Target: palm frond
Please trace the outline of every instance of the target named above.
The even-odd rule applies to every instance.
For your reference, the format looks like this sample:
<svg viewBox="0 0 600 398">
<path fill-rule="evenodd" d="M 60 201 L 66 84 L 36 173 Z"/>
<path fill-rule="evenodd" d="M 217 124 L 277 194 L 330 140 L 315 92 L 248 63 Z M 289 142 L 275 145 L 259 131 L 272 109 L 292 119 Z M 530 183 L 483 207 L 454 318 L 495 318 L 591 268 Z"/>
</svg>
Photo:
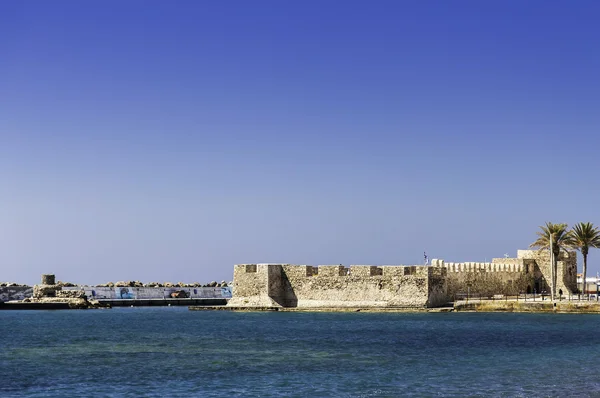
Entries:
<svg viewBox="0 0 600 398">
<path fill-rule="evenodd" d="M 550 242 L 552 241 L 555 251 L 565 250 L 571 246 L 572 242 L 571 234 L 567 231 L 568 225 L 564 223 L 556 223 L 546 222 L 545 226 L 540 226 L 540 231 L 537 232 L 538 239 L 531 244 L 529 248 L 538 248 L 539 250 L 550 249 Z"/>
<path fill-rule="evenodd" d="M 600 248 L 600 230 L 591 223 L 589 222 L 585 223 L 581 222 L 573 226 L 570 232 L 571 246 L 581 251 L 583 250 L 587 251 L 587 249 L 591 247 L 596 248 Z"/>
</svg>

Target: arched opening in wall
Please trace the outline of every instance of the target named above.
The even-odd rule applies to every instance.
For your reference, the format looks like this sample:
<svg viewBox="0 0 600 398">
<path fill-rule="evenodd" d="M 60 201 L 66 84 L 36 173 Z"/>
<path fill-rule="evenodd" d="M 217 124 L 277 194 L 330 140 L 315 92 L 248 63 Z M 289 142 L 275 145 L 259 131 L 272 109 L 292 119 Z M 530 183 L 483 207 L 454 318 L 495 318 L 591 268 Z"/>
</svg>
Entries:
<svg viewBox="0 0 600 398">
<path fill-rule="evenodd" d="M 531 287 L 532 286 L 528 285 L 526 291 L 527 294 L 531 294 Z"/>
<path fill-rule="evenodd" d="M 562 289 L 559 289 L 559 296 L 560 298 L 563 294 L 563 293 Z"/>
</svg>

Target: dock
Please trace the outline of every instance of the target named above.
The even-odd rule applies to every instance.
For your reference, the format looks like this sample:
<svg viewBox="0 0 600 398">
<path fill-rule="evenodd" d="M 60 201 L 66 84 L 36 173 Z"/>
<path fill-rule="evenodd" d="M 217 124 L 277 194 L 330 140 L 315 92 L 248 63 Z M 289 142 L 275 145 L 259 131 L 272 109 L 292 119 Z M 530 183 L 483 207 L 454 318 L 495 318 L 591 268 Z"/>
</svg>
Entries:
<svg viewBox="0 0 600 398">
<path fill-rule="evenodd" d="M 222 298 L 157 298 L 155 299 L 98 299 L 97 301 L 103 304 L 107 304 L 113 307 L 127 307 L 150 306 L 196 306 L 200 307 L 207 306 L 226 306 L 228 299 Z"/>
</svg>

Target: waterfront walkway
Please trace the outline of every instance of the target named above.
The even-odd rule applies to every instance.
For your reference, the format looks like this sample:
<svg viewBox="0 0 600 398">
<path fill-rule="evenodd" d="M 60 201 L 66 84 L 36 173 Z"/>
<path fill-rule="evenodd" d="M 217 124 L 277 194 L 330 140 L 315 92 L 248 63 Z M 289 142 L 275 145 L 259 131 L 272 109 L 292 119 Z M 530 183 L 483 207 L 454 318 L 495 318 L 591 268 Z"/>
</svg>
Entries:
<svg viewBox="0 0 600 398">
<path fill-rule="evenodd" d="M 578 300 L 575 296 L 567 299 L 563 298 L 561 300 L 557 299 L 553 303 L 548 296 L 542 300 L 539 296 L 536 301 L 532 298 L 526 300 L 513 298 L 508 298 L 494 300 L 486 299 L 479 299 L 459 300 L 454 303 L 454 310 L 459 312 L 463 311 L 480 312 L 547 312 L 570 313 L 600 313 L 600 301 L 584 299 Z"/>
</svg>

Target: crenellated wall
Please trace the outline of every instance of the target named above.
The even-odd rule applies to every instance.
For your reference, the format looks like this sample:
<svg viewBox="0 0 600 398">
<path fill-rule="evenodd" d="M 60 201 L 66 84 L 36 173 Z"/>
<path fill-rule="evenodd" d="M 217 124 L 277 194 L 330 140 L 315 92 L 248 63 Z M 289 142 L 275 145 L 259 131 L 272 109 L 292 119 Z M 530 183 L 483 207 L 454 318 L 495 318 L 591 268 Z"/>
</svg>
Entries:
<svg viewBox="0 0 600 398">
<path fill-rule="evenodd" d="M 305 265 L 275 264 L 256 264 L 256 272 L 247 272 L 255 268 L 245 264 L 234 267 L 233 296 L 228 305 L 232 306 L 271 307 L 275 306 L 312 308 L 327 307 L 401 307 L 418 308 L 439 306 L 447 303 L 445 269 L 425 266 L 387 266 L 353 265 L 348 268 L 341 265 L 323 265 L 316 267 Z"/>
<path fill-rule="evenodd" d="M 432 265 L 445 268 L 448 272 L 447 276 L 448 294 L 452 297 L 457 294 L 463 294 L 470 293 L 474 295 L 490 296 L 499 294 L 510 295 L 516 295 L 521 293 L 550 292 L 550 260 L 548 251 L 526 250 L 519 250 L 516 258 L 495 258 L 490 262 L 483 263 L 479 262 L 448 263 L 437 259 L 432 260 Z M 576 292 L 576 275 L 577 265 L 575 252 L 561 252 L 558 263 L 557 293 L 572 294 Z"/>
<path fill-rule="evenodd" d="M 532 292 L 534 281 L 533 266 L 530 273 L 530 267 L 522 264 L 474 263 L 454 264 L 450 263 L 447 276 L 448 294 L 453 297 L 457 294 L 461 294 L 469 293 L 473 295 L 479 295 L 487 297 L 500 294 L 505 295 L 516 295 L 521 293 Z"/>
<path fill-rule="evenodd" d="M 266 307 L 280 306 L 283 299 L 283 294 L 281 286 L 281 264 L 240 264 L 234 266 L 234 282 L 232 290 L 232 298 L 230 301 L 231 305 L 239 306 Z"/>
<path fill-rule="evenodd" d="M 229 306 L 256 307 L 303 307 L 307 308 L 330 307 L 397 307 L 416 308 L 441 306 L 459 294 L 468 294 L 486 296 L 549 292 L 550 274 L 549 255 L 545 252 L 519 250 L 516 258 L 495 258 L 490 262 L 469 262 L 455 263 L 434 259 L 431 266 L 394 266 L 354 265 L 347 267 L 340 265 L 322 265 L 318 266 L 281 264 L 243 264 L 234 266 L 233 297 L 229 302 Z M 559 258 L 557 292 L 564 295 L 576 293 L 576 255 L 572 252 L 563 252 Z"/>
</svg>

